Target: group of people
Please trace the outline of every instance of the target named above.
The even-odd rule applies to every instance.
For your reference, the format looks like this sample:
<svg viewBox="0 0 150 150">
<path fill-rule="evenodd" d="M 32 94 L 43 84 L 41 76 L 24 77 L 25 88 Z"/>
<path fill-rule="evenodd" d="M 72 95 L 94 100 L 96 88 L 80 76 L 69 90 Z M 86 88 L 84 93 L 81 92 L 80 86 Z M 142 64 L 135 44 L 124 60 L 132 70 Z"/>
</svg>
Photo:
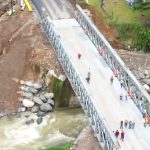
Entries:
<svg viewBox="0 0 150 150">
<path fill-rule="evenodd" d="M 135 121 L 129 121 L 127 120 L 123 121 L 121 120 L 120 124 L 120 128 L 121 132 L 118 131 L 120 130 L 116 130 L 115 133 L 116 138 L 118 138 L 120 135 L 120 139 L 123 141 L 124 141 L 125 133 L 124 132 L 124 128 L 133 129 L 135 128 Z"/>
<path fill-rule="evenodd" d="M 121 121 L 120 124 L 120 129 L 124 130 L 123 129 L 124 127 L 127 128 L 128 127 L 130 129 L 134 129 L 135 127 L 135 121 L 131 121 L 125 120 L 126 121 Z"/>
</svg>

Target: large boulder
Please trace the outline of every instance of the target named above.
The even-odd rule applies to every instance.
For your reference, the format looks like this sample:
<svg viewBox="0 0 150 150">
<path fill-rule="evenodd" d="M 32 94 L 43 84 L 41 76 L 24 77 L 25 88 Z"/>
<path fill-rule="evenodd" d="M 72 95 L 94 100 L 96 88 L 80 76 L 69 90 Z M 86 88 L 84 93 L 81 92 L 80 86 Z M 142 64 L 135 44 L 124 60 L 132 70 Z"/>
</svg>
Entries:
<svg viewBox="0 0 150 150">
<path fill-rule="evenodd" d="M 47 102 L 48 103 L 53 106 L 54 106 L 54 100 L 50 99 L 48 99 Z"/>
<path fill-rule="evenodd" d="M 35 96 L 35 98 L 34 96 L 32 100 L 36 103 L 40 105 L 44 104 L 43 103 L 43 102 L 39 97 Z"/>
<path fill-rule="evenodd" d="M 28 99 L 23 99 L 22 102 L 23 106 L 28 108 L 29 107 L 33 107 L 35 103 L 32 101 Z"/>
<path fill-rule="evenodd" d="M 42 88 L 42 84 L 34 83 L 33 86 L 35 89 L 38 89 Z"/>
<path fill-rule="evenodd" d="M 18 91 L 20 92 L 16 92 L 18 93 L 23 97 L 26 99 L 32 99 L 33 95 L 32 93 L 22 91 Z"/>
<path fill-rule="evenodd" d="M 37 116 L 39 117 L 43 117 L 48 113 L 46 112 L 38 111 Z"/>
<path fill-rule="evenodd" d="M 54 98 L 54 93 L 46 93 L 44 94 L 45 98 L 50 99 Z"/>
<path fill-rule="evenodd" d="M 31 110 L 32 113 L 37 113 L 40 107 L 37 105 L 33 106 L 33 108 Z"/>
<path fill-rule="evenodd" d="M 28 92 L 35 94 L 39 91 L 38 90 L 32 87 L 29 87 L 28 90 Z"/>
<path fill-rule="evenodd" d="M 51 105 L 47 103 L 43 103 L 40 107 L 40 110 L 44 112 L 47 112 L 52 111 L 52 106 Z"/>
<path fill-rule="evenodd" d="M 47 101 L 44 95 L 43 94 L 39 94 L 41 95 L 39 96 L 42 101 L 45 102 Z"/>
<path fill-rule="evenodd" d="M 26 125 L 30 125 L 30 124 L 34 123 L 34 119 L 27 119 L 26 121 Z"/>
</svg>

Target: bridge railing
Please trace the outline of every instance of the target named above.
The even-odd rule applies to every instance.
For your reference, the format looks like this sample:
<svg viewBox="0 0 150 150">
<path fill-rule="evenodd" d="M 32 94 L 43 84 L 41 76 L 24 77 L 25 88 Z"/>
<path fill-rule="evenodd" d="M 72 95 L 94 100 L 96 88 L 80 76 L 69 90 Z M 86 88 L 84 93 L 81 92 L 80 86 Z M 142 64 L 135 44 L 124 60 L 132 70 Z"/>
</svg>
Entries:
<svg viewBox="0 0 150 150">
<path fill-rule="evenodd" d="M 123 87 L 128 91 L 128 94 L 133 100 L 136 105 L 142 113 L 143 114 L 145 114 L 146 113 L 150 115 L 150 97 L 146 91 L 144 89 L 141 84 L 140 84 L 132 73 L 115 51 L 107 41 L 102 34 L 95 26 L 89 17 L 87 16 L 79 5 L 76 5 L 76 18 L 79 23 L 85 32 L 91 40 L 97 49 L 100 55 L 101 55 L 112 70 L 113 71 L 115 76 L 123 83 Z"/>
<path fill-rule="evenodd" d="M 99 141 L 105 150 L 117 150 L 120 148 L 119 147 L 113 132 L 111 131 L 106 122 L 99 109 L 95 103 L 94 104 L 95 101 L 86 87 L 85 79 L 82 79 L 79 72 L 71 58 L 71 57 L 61 41 L 61 37 L 57 34 L 57 32 L 54 27 L 53 24 L 49 18 L 47 16 L 46 20 L 44 17 L 43 21 L 45 29 L 47 33 L 48 37 L 56 52 L 58 58 L 70 82 L 73 89 L 80 101 L 83 108 L 89 119 L 94 130 L 97 135 Z"/>
<path fill-rule="evenodd" d="M 40 8 L 40 12 L 39 12 L 42 19 L 42 22 L 50 42 L 54 48 L 58 58 L 70 82 L 73 89 L 80 101 L 81 105 L 83 108 L 89 119 L 93 129 L 95 132 L 97 136 L 97 138 L 101 146 L 104 150 L 118 150 L 121 148 L 120 147 L 112 131 L 109 127 L 102 114 L 101 113 L 94 100 L 90 93 L 86 87 L 86 83 L 87 84 L 78 71 L 75 64 L 72 61 L 71 57 L 63 44 L 61 40 L 61 38 L 57 33 L 52 22 L 48 16 L 44 14 L 46 14 L 44 10 Z M 37 9 L 39 8 L 37 7 L 36 7 Z"/>
</svg>

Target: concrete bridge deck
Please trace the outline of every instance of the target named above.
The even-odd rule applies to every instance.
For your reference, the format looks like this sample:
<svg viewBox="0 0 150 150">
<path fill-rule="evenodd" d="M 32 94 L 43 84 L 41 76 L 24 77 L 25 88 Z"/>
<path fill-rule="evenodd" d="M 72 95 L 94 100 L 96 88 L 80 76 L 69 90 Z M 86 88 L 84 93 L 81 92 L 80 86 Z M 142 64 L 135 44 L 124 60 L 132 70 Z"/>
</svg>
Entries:
<svg viewBox="0 0 150 150">
<path fill-rule="evenodd" d="M 104 117 L 104 118 L 110 127 L 112 131 L 114 131 L 120 128 L 120 120 L 129 120 L 133 121 L 134 120 L 136 124 L 134 129 L 124 129 L 125 135 L 125 139 L 123 143 L 119 137 L 118 141 L 121 147 L 121 150 L 150 150 L 150 127 L 143 127 L 143 119 L 141 114 L 131 99 L 125 100 L 120 101 L 119 98 L 120 94 L 126 94 L 125 90 L 120 88 L 120 83 L 116 77 L 112 86 L 110 83 L 110 79 L 112 72 L 108 65 L 107 65 L 103 59 L 98 53 L 95 47 L 78 23 L 75 19 L 62 19 L 60 20 L 53 20 L 54 25 L 56 29 L 58 35 L 60 35 L 61 40 L 66 48 L 69 56 L 72 61 L 76 66 L 82 77 L 84 81 L 82 82 L 86 82 L 85 77 L 86 79 L 88 71 L 90 67 L 91 77 L 90 84 L 86 83 L 87 87 L 91 94 L 94 98 L 96 105 L 98 106 Z M 77 56 L 79 52 L 82 55 L 80 61 Z"/>
</svg>

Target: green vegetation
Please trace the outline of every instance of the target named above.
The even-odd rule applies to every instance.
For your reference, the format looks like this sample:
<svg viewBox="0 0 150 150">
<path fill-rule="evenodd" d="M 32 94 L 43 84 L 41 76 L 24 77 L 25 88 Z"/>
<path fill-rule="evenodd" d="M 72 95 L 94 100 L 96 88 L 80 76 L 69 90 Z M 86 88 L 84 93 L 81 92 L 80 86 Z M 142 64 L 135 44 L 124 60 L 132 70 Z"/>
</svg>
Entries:
<svg viewBox="0 0 150 150">
<path fill-rule="evenodd" d="M 89 0 L 90 5 L 93 5 L 96 9 L 98 11 L 103 14 L 104 17 L 109 24 L 115 26 L 113 27 L 117 28 L 119 34 L 119 38 L 123 44 L 128 43 L 130 43 L 132 47 L 136 48 L 138 50 L 142 50 L 146 52 L 150 52 L 150 9 L 148 9 L 150 5 L 147 1 L 147 3 L 141 3 L 141 0 L 138 0 L 138 2 L 135 6 L 135 8 L 131 7 L 128 6 L 128 2 L 124 0 L 114 0 L 116 1 L 108 0 L 104 0 L 104 7 L 105 11 L 103 10 L 102 9 L 100 5 L 100 0 Z"/>
<path fill-rule="evenodd" d="M 68 143 L 67 143 L 63 145 L 55 147 L 51 147 L 46 149 L 41 149 L 44 150 L 70 150 L 71 146 L 73 145 L 73 141 Z"/>
<path fill-rule="evenodd" d="M 142 0 L 135 0 L 137 1 L 135 6 L 134 9 L 139 9 L 143 10 L 150 9 L 150 2 L 144 2 L 143 4 Z"/>
<path fill-rule="evenodd" d="M 131 23 L 112 23 L 112 25 L 116 27 L 119 33 L 119 37 L 122 43 L 129 43 L 134 47 L 135 47 L 139 50 L 143 50 L 145 52 L 150 52 L 150 27 L 144 27 L 138 24 L 134 23 L 130 24 Z"/>
<path fill-rule="evenodd" d="M 51 82 L 51 85 L 52 91 L 54 94 L 55 104 L 56 108 L 61 107 L 68 107 L 69 105 L 69 100 L 71 96 L 72 95 L 74 94 L 72 90 L 71 86 L 68 80 L 63 81 L 56 79 L 58 78 L 53 78 Z"/>
<path fill-rule="evenodd" d="M 150 9 L 145 10 L 141 11 L 142 10 L 136 10 L 133 8 L 128 6 L 128 2 L 125 0 L 114 0 L 116 1 L 108 0 L 104 0 L 104 5 L 106 12 L 105 12 L 101 9 L 100 2 L 102 0 L 89 0 L 90 4 L 94 6 L 98 11 L 103 13 L 107 18 L 105 18 L 109 20 L 107 21 L 111 21 L 109 19 L 117 20 L 120 23 L 124 22 L 125 23 L 135 23 L 140 22 L 141 18 L 146 17 L 146 18 L 150 18 Z"/>
<path fill-rule="evenodd" d="M 62 94 L 63 84 L 64 82 L 56 78 L 53 78 L 52 83 L 52 90 L 54 94 L 54 98 L 56 102 L 56 105 L 59 106 L 63 106 L 64 104 L 64 102 L 62 98 Z"/>
</svg>

